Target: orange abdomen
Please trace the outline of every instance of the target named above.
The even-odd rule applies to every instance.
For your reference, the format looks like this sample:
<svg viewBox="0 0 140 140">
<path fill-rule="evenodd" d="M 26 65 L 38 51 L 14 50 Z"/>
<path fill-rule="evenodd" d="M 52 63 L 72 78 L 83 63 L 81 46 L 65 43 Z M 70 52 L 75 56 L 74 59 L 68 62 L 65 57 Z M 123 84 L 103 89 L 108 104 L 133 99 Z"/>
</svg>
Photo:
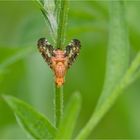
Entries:
<svg viewBox="0 0 140 140">
<path fill-rule="evenodd" d="M 64 64 L 62 62 L 58 62 L 56 65 L 54 70 L 55 74 L 55 81 L 59 88 L 61 85 L 63 85 L 64 81 L 64 79 L 66 71 Z"/>
</svg>

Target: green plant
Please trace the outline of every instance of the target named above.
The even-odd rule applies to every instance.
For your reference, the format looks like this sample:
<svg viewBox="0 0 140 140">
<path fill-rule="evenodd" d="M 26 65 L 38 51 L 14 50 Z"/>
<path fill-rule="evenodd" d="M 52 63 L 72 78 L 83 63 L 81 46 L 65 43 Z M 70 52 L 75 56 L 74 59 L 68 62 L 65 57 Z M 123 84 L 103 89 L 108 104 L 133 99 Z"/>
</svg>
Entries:
<svg viewBox="0 0 140 140">
<path fill-rule="evenodd" d="M 52 0 L 53 1 L 45 0 L 44 2 L 39 0 L 37 0 L 37 4 L 38 4 L 43 14 L 47 24 L 48 22 L 50 27 L 50 32 L 52 36 L 53 42 L 54 40 L 54 46 L 55 44 L 56 48 L 60 48 L 62 49 L 64 45 L 65 34 L 65 28 L 67 20 L 67 14 L 68 9 L 67 5 L 67 1 L 65 0 L 56 1 Z M 63 115 L 63 87 L 57 88 L 59 87 L 55 86 L 55 122 L 57 127 L 58 127 Z"/>
<path fill-rule="evenodd" d="M 139 74 L 140 58 L 139 52 L 136 57 L 133 61 L 129 67 L 129 46 L 127 29 L 125 21 L 124 10 L 124 2 L 120 1 L 111 2 L 110 4 L 110 28 L 109 33 L 110 31 L 107 59 L 106 74 L 104 87 L 100 98 L 96 108 L 94 112 L 89 121 L 80 132 L 76 138 L 77 139 L 86 139 L 91 132 L 102 118 L 112 106 L 115 102 L 117 98 L 123 91 L 127 87 L 138 78 Z M 12 97 L 4 96 L 5 99 L 13 110 L 20 125 L 31 135 L 36 139 L 47 139 L 52 138 L 56 139 L 67 138 L 72 138 L 72 134 L 80 108 L 81 100 L 80 95 L 77 93 L 73 95 L 66 109 L 65 113 L 63 113 L 63 89 L 55 87 L 55 96 L 56 94 L 55 100 L 56 124 L 54 125 L 49 122 L 47 118 L 36 111 L 31 107 L 18 99 Z M 49 23 L 51 30 L 52 37 L 54 42 L 55 46 L 59 47 L 63 47 L 64 34 L 65 16 L 64 8 L 65 10 L 65 1 L 45 1 L 44 6 L 42 6 L 42 1 L 37 1 L 40 7 L 43 14 Z M 2 67 L 8 64 L 10 64 L 16 59 L 10 59 L 10 62 L 5 63 Z M 58 14 L 59 19 L 58 26 L 55 20 L 56 18 L 56 14 Z M 63 7 L 61 10 L 58 8 L 55 9 L 55 5 L 58 7 Z M 55 10 L 57 12 L 54 14 Z"/>
</svg>

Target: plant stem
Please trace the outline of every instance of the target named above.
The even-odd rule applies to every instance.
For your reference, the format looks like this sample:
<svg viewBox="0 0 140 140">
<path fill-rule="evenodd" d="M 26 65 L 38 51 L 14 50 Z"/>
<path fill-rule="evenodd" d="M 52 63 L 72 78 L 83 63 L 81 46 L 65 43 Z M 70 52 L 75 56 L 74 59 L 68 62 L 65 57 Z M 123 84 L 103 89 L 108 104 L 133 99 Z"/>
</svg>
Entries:
<svg viewBox="0 0 140 140">
<path fill-rule="evenodd" d="M 58 48 L 62 49 L 64 45 L 65 35 L 65 29 L 67 21 L 68 13 L 68 0 L 36 0 L 36 1 L 39 6 L 41 10 L 43 15 L 44 15 L 45 19 L 49 24 L 51 30 L 52 38 L 54 41 L 55 47 Z M 54 104 L 55 108 L 55 119 L 56 127 L 58 127 L 61 119 L 63 115 L 63 87 L 57 88 L 59 87 L 55 86 L 55 106 Z"/>
<path fill-rule="evenodd" d="M 68 13 L 67 2 L 69 1 L 65 0 L 58 0 L 57 3 L 57 19 L 58 25 L 57 32 L 56 47 L 62 49 L 64 45 L 65 34 L 65 30 L 67 18 L 67 11 Z M 59 88 L 56 85 L 55 88 L 55 119 L 56 127 L 58 128 L 60 122 L 63 116 L 63 86 Z"/>
<path fill-rule="evenodd" d="M 66 24 L 68 13 L 68 7 L 67 9 L 68 1 L 66 0 L 60 0 L 59 4 L 58 5 L 60 9 L 58 11 L 58 22 L 57 37 L 57 43 L 56 44 L 57 48 L 61 48 L 62 49 L 64 45 L 65 34 L 65 30 Z"/>
<path fill-rule="evenodd" d="M 63 112 L 63 86 L 59 88 L 56 86 L 55 87 L 55 121 L 56 127 L 58 127 L 60 123 L 61 118 L 62 120 Z"/>
</svg>

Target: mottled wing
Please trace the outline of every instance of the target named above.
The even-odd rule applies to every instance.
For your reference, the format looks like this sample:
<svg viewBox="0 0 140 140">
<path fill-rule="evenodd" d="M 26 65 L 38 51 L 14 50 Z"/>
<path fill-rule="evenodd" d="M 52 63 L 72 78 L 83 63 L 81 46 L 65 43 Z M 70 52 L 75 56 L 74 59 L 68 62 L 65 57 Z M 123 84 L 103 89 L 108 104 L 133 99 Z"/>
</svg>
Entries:
<svg viewBox="0 0 140 140">
<path fill-rule="evenodd" d="M 68 58 L 68 62 L 69 68 L 75 60 L 79 54 L 79 53 L 81 46 L 80 41 L 76 39 L 73 39 L 66 47 L 65 52 L 65 56 L 69 57 Z"/>
<path fill-rule="evenodd" d="M 40 38 L 38 41 L 37 45 L 39 50 L 40 51 L 42 56 L 48 64 L 49 65 L 51 65 L 51 57 L 54 55 L 53 50 L 54 50 L 52 45 L 47 41 L 48 40 L 44 38 Z"/>
</svg>

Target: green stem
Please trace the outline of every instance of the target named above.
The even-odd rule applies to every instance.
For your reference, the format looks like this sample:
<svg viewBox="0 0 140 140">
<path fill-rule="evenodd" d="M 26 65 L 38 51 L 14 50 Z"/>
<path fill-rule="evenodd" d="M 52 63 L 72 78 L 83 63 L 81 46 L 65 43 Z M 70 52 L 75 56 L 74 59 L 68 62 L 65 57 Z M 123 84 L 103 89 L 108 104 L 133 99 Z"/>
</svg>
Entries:
<svg viewBox="0 0 140 140">
<path fill-rule="evenodd" d="M 63 114 L 63 87 L 57 88 L 59 87 L 55 86 L 55 119 L 56 127 L 58 127 L 62 118 Z"/>
<path fill-rule="evenodd" d="M 53 41 L 54 39 L 54 43 L 56 47 L 62 49 L 64 45 L 65 33 L 65 29 L 67 21 L 68 13 L 68 0 L 43 0 L 44 4 L 42 4 L 42 0 L 36 0 L 36 1 L 40 8 L 45 18 L 45 19 L 49 24 L 53 38 L 52 36 Z M 55 86 L 55 110 L 55 119 L 56 127 L 58 127 L 61 119 L 63 115 L 63 87 L 57 88 L 59 87 Z"/>
<path fill-rule="evenodd" d="M 65 34 L 66 21 L 67 21 L 68 10 L 67 6 L 68 2 L 67 0 L 59 0 L 59 7 L 60 9 L 58 11 L 58 22 L 57 37 L 57 43 L 56 44 L 57 48 L 63 48 L 64 44 Z"/>
<path fill-rule="evenodd" d="M 57 0 L 57 19 L 58 25 L 57 32 L 56 47 L 62 49 L 64 45 L 65 34 L 65 30 L 67 17 L 67 2 L 69 1 L 65 0 Z M 63 116 L 63 87 L 57 88 L 59 87 L 55 86 L 55 121 L 57 129 Z"/>
</svg>

